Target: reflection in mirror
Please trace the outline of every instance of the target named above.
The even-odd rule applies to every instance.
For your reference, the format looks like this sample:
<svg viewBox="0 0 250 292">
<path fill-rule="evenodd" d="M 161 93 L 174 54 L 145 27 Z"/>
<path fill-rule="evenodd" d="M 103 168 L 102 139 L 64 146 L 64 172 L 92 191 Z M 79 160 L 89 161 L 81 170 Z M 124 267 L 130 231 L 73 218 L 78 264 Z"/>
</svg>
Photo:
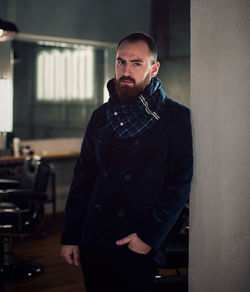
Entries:
<svg viewBox="0 0 250 292">
<path fill-rule="evenodd" d="M 106 51 L 105 47 L 87 45 L 64 43 L 43 41 L 35 42 L 28 42 L 20 40 L 14 40 L 13 45 L 15 62 L 14 67 L 14 119 L 13 123 L 14 135 L 19 137 L 23 140 L 38 139 L 46 139 L 64 137 L 82 137 L 88 121 L 94 109 L 99 105 L 103 103 L 103 91 L 105 80 L 105 61 Z"/>
</svg>

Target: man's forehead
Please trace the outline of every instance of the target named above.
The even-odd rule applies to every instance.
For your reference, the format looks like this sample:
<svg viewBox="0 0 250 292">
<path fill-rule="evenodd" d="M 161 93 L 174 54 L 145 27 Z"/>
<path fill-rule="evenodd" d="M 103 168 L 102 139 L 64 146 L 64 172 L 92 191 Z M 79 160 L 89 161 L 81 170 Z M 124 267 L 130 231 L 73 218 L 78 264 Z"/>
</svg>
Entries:
<svg viewBox="0 0 250 292">
<path fill-rule="evenodd" d="M 149 48 L 146 42 L 141 40 L 139 41 L 133 42 L 125 41 L 122 43 L 121 44 L 117 51 L 117 57 L 121 58 L 125 57 L 130 58 L 140 58 L 140 60 L 143 56 L 146 57 L 150 57 L 151 55 L 150 49 Z"/>
</svg>

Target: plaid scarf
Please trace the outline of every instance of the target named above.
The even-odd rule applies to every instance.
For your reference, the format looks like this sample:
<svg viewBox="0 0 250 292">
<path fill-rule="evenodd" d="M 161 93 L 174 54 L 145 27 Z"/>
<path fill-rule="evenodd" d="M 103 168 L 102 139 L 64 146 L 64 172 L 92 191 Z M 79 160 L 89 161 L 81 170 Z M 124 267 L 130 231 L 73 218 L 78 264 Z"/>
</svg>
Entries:
<svg viewBox="0 0 250 292">
<path fill-rule="evenodd" d="M 137 98 L 135 102 L 131 103 L 127 103 L 119 100 L 115 91 L 114 83 L 114 79 L 110 80 L 107 85 L 110 95 L 108 102 L 107 119 L 107 126 L 112 128 L 117 136 L 123 139 L 134 137 L 143 133 L 150 129 L 159 119 L 166 100 L 166 96 L 161 87 L 161 82 L 159 78 L 155 77 L 151 80 L 150 86 L 146 87 L 142 94 Z"/>
</svg>

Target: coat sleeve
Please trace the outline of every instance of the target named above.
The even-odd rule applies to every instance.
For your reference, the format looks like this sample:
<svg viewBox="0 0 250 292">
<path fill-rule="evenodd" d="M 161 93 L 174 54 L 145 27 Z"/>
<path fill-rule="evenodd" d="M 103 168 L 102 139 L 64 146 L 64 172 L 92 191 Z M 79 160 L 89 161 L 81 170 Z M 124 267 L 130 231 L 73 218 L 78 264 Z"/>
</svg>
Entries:
<svg viewBox="0 0 250 292">
<path fill-rule="evenodd" d="M 82 144 L 80 155 L 76 163 L 74 170 L 73 178 L 70 189 L 66 204 L 63 229 L 61 239 L 61 244 L 68 245 L 79 245 L 81 236 L 82 225 L 86 216 L 89 199 L 92 191 L 93 186 L 95 182 L 97 170 L 97 165 L 95 155 L 94 135 L 96 122 L 96 111 L 94 111 L 90 120 L 87 127 Z"/>
<path fill-rule="evenodd" d="M 192 139 L 190 115 L 190 109 L 182 107 L 179 112 L 175 112 L 175 116 L 173 118 L 176 122 L 169 140 L 168 150 L 167 169 L 168 168 L 165 186 L 159 200 L 154 208 L 150 217 L 146 221 L 137 233 L 142 240 L 155 249 L 158 249 L 163 243 L 167 235 L 174 225 L 178 218 L 189 196 L 193 171 L 193 158 Z"/>
</svg>

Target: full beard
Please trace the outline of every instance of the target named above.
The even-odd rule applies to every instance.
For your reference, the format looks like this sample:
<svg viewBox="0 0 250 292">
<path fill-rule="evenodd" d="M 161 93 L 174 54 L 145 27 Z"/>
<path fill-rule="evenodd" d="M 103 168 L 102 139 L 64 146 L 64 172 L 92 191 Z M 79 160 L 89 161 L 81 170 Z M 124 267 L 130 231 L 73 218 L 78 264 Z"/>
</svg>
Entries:
<svg viewBox="0 0 250 292">
<path fill-rule="evenodd" d="M 131 102 L 135 101 L 144 90 L 150 83 L 151 79 L 150 73 L 149 73 L 141 84 L 137 85 L 135 85 L 135 80 L 130 77 L 123 77 L 119 78 L 119 81 L 116 77 L 115 80 L 115 89 L 119 99 L 124 102 L 130 103 Z M 134 85 L 132 86 L 124 85 L 120 83 L 120 82 L 125 79 L 127 79 L 133 82 Z"/>
</svg>

